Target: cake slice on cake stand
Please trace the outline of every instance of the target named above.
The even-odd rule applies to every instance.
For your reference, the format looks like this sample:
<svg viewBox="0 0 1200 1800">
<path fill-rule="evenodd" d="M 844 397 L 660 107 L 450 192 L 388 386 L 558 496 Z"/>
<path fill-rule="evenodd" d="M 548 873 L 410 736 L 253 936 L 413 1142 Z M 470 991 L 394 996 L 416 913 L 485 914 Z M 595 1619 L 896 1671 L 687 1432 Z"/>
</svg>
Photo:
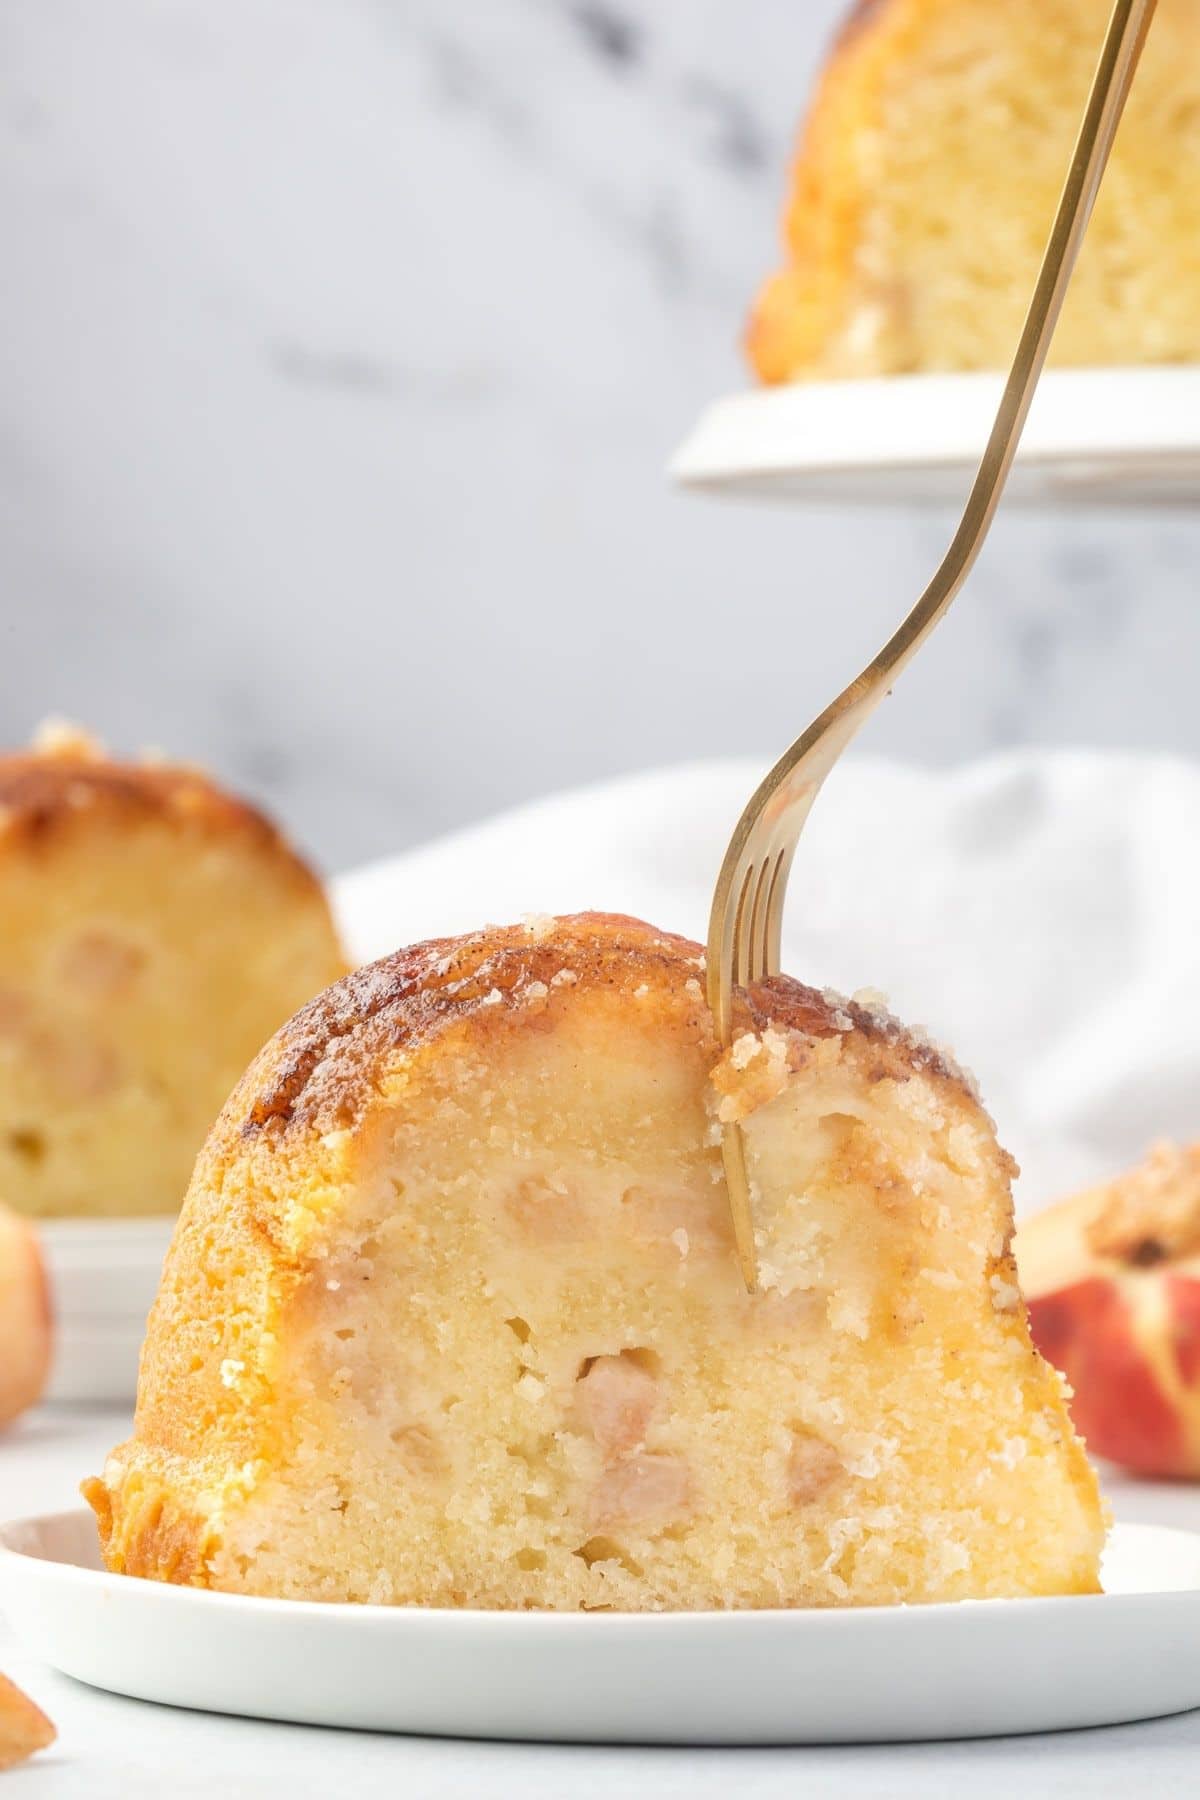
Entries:
<svg viewBox="0 0 1200 1800">
<path fill-rule="evenodd" d="M 1089 81 L 1102 8 L 1093 0 L 1063 0 L 1049 17 L 1040 0 L 882 1 L 853 9 L 823 69 L 798 148 L 785 217 L 783 266 L 763 284 L 748 323 L 745 348 L 758 388 L 710 404 L 676 454 L 670 472 L 685 487 L 737 496 L 853 503 L 960 502 L 987 435 Z M 1192 0 L 1160 0 L 1128 108 L 1010 483 L 1009 502 L 1192 503 L 1200 493 L 1200 285 L 1194 247 L 1200 236 L 1200 28 Z"/>
</svg>

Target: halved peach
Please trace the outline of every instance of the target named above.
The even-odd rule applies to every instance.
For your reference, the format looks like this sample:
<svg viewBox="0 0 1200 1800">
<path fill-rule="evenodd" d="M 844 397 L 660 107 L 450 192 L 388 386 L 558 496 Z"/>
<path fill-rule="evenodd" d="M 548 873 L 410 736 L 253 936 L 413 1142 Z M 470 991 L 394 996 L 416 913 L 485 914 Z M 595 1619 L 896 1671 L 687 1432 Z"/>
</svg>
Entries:
<svg viewBox="0 0 1200 1800">
<path fill-rule="evenodd" d="M 1141 1475 L 1200 1479 L 1200 1145 L 1187 1150 L 1160 1144 L 1138 1168 L 1100 1188 L 1089 1190 L 1022 1223 L 1014 1245 L 1033 1336 L 1041 1352 L 1066 1375 L 1074 1390 L 1071 1414 L 1093 1452 Z"/>
</svg>

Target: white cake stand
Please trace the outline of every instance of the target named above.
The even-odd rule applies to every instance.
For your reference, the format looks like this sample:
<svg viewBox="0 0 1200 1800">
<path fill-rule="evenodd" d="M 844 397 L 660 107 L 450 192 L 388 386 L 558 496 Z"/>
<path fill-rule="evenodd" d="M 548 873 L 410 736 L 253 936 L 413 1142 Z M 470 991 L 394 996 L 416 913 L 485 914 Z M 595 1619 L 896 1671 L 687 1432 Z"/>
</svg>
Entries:
<svg viewBox="0 0 1200 1800">
<path fill-rule="evenodd" d="M 710 404 L 668 466 L 671 477 L 686 488 L 738 497 L 859 504 L 934 503 L 962 505 L 998 405 L 1003 378 L 998 372 L 896 376 L 879 379 L 797 384 L 735 395 Z M 1200 499 L 1200 365 L 1165 367 L 1048 370 L 1038 386 L 1004 504 L 1051 505 L 1063 502 L 1112 505 L 1193 504 Z"/>
</svg>

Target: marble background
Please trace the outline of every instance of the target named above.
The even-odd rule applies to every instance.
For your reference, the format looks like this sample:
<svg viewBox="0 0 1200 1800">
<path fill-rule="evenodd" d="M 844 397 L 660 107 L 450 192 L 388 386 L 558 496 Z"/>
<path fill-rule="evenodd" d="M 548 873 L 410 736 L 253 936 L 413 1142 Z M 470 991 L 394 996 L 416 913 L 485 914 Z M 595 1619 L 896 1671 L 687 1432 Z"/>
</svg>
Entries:
<svg viewBox="0 0 1200 1800">
<path fill-rule="evenodd" d="M 706 399 L 743 383 L 736 338 L 750 292 L 772 262 L 789 141 L 838 0 L 76 0 L 3 0 L 0 20 L 0 731 L 13 742 L 48 710 L 85 718 L 122 747 L 152 742 L 209 762 L 280 810 L 299 836 L 334 866 L 383 852 L 554 787 L 662 761 L 779 749 L 877 645 L 938 560 L 949 522 L 937 513 L 787 512 L 678 496 L 663 482 L 663 462 Z M 960 607 L 871 729 L 868 747 L 939 764 L 1027 740 L 1200 748 L 1193 672 L 1200 656 L 1196 521 L 1153 517 L 1005 517 Z"/>
</svg>

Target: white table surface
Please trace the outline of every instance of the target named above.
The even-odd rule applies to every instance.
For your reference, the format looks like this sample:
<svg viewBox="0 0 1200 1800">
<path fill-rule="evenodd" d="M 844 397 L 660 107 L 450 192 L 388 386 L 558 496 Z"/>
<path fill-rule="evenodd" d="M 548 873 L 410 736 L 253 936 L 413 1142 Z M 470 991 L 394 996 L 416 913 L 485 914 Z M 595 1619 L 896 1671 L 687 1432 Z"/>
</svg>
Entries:
<svg viewBox="0 0 1200 1800">
<path fill-rule="evenodd" d="M 13 1800 L 141 1800 L 141 1796 L 219 1796 L 227 1800 L 287 1793 L 289 1800 L 322 1800 L 352 1789 L 356 1800 L 401 1795 L 433 1800 L 448 1796 L 534 1800 L 589 1800 L 593 1796 L 760 1796 L 971 1796 L 1107 1796 L 1195 1794 L 1200 1783 L 1200 1711 L 1151 1723 L 1047 1736 L 926 1745 L 745 1750 L 626 1748 L 498 1744 L 347 1733 L 185 1712 L 107 1695 L 73 1682 L 25 1655 L 0 1617 L 0 1667 L 33 1694 L 59 1727 L 58 1745 L 3 1781 Z M 62 1509 L 74 1503 L 79 1477 L 98 1470 L 105 1453 L 126 1431 L 119 1412 L 45 1407 L 0 1438 L 0 1510 L 6 1518 Z M 1121 1518 L 1200 1527 L 1200 1488 L 1137 1484 L 1113 1478 L 1108 1491 Z"/>
</svg>

